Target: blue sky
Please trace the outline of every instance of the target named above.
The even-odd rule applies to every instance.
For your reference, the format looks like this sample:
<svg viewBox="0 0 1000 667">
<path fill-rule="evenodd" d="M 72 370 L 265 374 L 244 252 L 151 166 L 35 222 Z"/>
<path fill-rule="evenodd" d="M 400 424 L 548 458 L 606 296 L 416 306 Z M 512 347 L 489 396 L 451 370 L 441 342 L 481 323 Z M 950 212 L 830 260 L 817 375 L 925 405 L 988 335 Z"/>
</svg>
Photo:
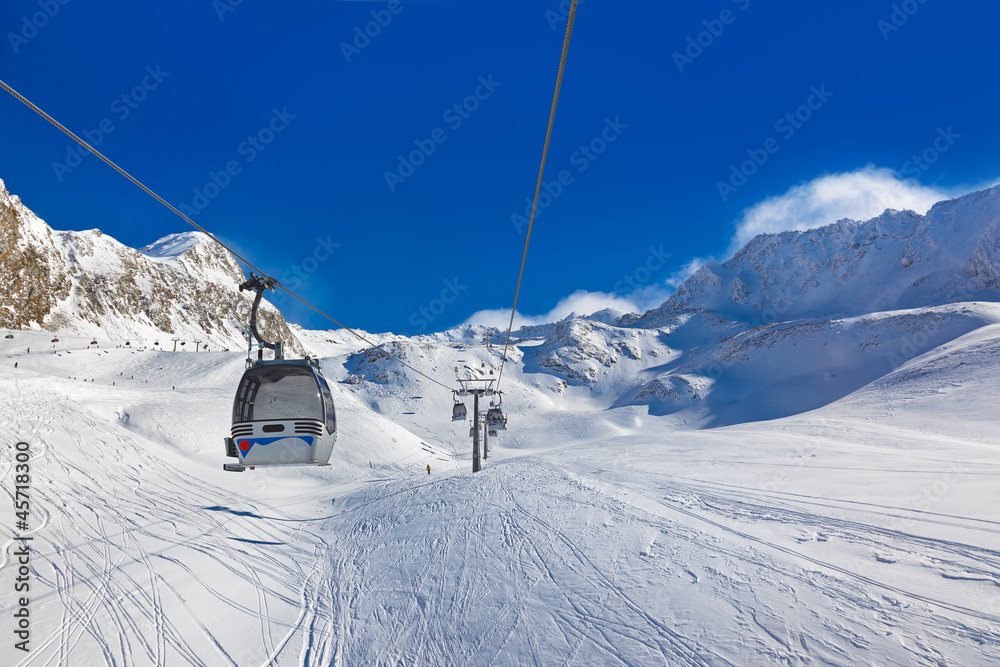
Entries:
<svg viewBox="0 0 1000 667">
<path fill-rule="evenodd" d="M 101 135 L 98 148 L 267 270 L 350 327 L 414 334 L 447 328 L 471 319 L 493 322 L 512 299 L 524 236 L 516 221 L 534 187 L 564 25 L 559 1 L 494 3 L 341 1 L 268 3 L 205 0 L 163 3 L 9 0 L 1 9 L 0 77 L 75 131 Z M 656 305 L 697 258 L 723 259 L 749 233 L 813 225 L 893 207 L 913 207 L 998 180 L 1000 137 L 996 123 L 995 34 L 1000 7 L 978 3 L 908 2 L 769 3 L 753 0 L 671 3 L 616 3 L 587 0 L 579 8 L 546 175 L 551 199 L 536 220 L 519 307 L 527 322 L 610 305 L 626 308 Z M 93 157 L 67 156 L 68 139 L 11 98 L 0 99 L 0 179 L 56 229 L 99 229 L 137 248 L 189 227 Z M 288 318 L 316 328 L 326 323 L 283 299 Z"/>
</svg>

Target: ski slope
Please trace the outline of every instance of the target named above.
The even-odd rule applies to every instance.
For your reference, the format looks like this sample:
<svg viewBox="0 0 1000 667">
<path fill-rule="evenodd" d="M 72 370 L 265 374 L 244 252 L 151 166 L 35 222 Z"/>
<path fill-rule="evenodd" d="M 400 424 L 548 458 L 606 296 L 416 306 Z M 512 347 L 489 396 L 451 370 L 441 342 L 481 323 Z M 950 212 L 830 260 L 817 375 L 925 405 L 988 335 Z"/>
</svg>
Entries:
<svg viewBox="0 0 1000 667">
<path fill-rule="evenodd" d="M 984 321 L 833 402 L 783 418 L 694 431 L 641 405 L 619 405 L 598 387 L 571 386 L 539 365 L 526 343 L 504 370 L 510 431 L 493 440 L 482 474 L 471 475 L 468 424 L 450 422 L 451 395 L 344 337 L 325 337 L 323 367 L 334 391 L 341 430 L 331 467 L 229 474 L 221 470 L 233 388 L 243 368 L 241 354 L 93 349 L 88 340 L 25 331 L 0 341 L 0 433 L 31 443 L 32 546 L 31 653 L 15 651 L 10 633 L 13 594 L 0 596 L 6 639 L 0 646 L 0 665 L 549 665 L 735 665 L 768 664 L 988 665 L 1000 663 L 1000 436 L 989 420 L 996 406 L 1000 326 Z M 412 365 L 443 382 L 496 368 L 500 353 L 458 335 L 389 341 Z M 655 370 L 675 353 L 651 338 L 635 343 L 644 352 L 610 367 L 605 380 L 618 388 Z M 8 498 L 0 503 L 4 547 L 0 562 L 0 590 L 13 590 L 13 507 Z M 6 443 L 0 461 L 0 488 L 11 497 L 13 449 Z"/>
</svg>

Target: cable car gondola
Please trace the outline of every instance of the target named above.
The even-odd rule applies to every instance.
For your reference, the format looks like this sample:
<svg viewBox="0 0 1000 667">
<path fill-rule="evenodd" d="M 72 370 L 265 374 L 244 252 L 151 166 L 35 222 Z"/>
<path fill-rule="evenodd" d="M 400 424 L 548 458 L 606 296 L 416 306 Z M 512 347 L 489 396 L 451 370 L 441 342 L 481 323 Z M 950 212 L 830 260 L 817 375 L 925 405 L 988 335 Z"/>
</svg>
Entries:
<svg viewBox="0 0 1000 667">
<path fill-rule="evenodd" d="M 453 406 L 453 412 L 452 421 L 464 421 L 467 417 L 467 413 L 466 406 L 462 402 L 458 400 L 456 395 L 455 402 Z"/>
<path fill-rule="evenodd" d="M 507 419 L 502 410 L 502 397 L 501 399 L 501 404 L 495 407 L 491 407 L 487 410 L 486 421 L 491 435 L 497 435 L 496 431 L 502 430 L 506 430 Z"/>
<path fill-rule="evenodd" d="M 251 315 L 249 331 L 251 348 L 255 338 L 259 344 L 257 360 L 248 359 L 248 365 L 238 386 L 232 413 L 231 437 L 226 439 L 226 455 L 240 460 L 238 464 L 224 464 L 224 470 L 241 472 L 248 468 L 289 465 L 328 465 L 336 439 L 336 416 L 332 393 L 315 359 L 283 359 L 282 342 L 269 343 L 263 340 L 257 330 L 257 312 L 264 289 L 274 289 L 275 280 L 266 277 L 260 278 L 251 273 L 251 278 L 240 286 L 240 290 L 257 290 Z M 263 348 L 274 349 L 275 360 L 262 360 Z"/>
</svg>

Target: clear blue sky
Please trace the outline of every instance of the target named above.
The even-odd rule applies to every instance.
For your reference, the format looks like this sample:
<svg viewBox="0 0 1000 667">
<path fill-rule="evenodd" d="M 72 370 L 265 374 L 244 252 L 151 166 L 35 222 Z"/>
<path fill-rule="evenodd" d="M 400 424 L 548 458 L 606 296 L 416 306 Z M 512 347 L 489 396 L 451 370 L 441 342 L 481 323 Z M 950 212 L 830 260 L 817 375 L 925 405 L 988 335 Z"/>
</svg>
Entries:
<svg viewBox="0 0 1000 667">
<path fill-rule="evenodd" d="M 235 173 L 194 218 L 290 284 L 295 265 L 311 271 L 299 291 L 349 326 L 411 334 L 453 326 L 481 309 L 510 307 L 524 237 L 511 221 L 534 187 L 564 25 L 558 18 L 560 1 L 490 3 L 401 1 L 397 4 L 356 1 L 245 2 L 204 0 L 163 3 L 10 0 L 1 7 L 0 76 L 76 132 L 114 126 L 98 147 L 176 205 L 206 204 L 194 196 L 231 162 Z M 643 284 L 661 283 L 691 258 L 723 252 L 743 209 L 824 173 L 856 170 L 869 164 L 898 170 L 933 142 L 939 128 L 953 127 L 962 137 L 933 164 L 912 173 L 923 184 L 948 186 L 1000 177 L 995 71 L 998 5 L 979 2 L 908 2 L 766 3 L 761 0 L 620 3 L 589 0 L 580 5 L 550 156 L 547 181 L 567 169 L 573 180 L 537 219 L 518 310 L 539 315 L 576 290 L 629 294 L 621 279 L 646 263 L 651 245 L 672 254 Z M 99 229 L 136 248 L 189 227 L 90 155 L 68 173 L 52 163 L 66 161 L 67 138 L 6 95 L 0 101 L 0 179 L 56 229 Z M 717 183 L 771 137 L 779 149 L 724 201 Z M 444 139 L 411 175 L 398 161 L 434 135 Z M 605 132 L 607 118 L 625 125 L 604 133 L 615 140 L 594 160 L 577 151 Z M 775 123 L 810 100 L 816 108 L 794 133 Z M 388 23 L 344 52 L 374 17 Z M 310 327 L 325 322 L 294 307 L 285 313 Z M 433 320 L 417 315 L 443 296 Z M 482 100 L 470 99 L 463 117 L 452 108 L 478 92 Z M 810 98 L 812 86 L 831 92 L 829 99 Z M 407 177 L 389 187 L 387 170 Z"/>
</svg>

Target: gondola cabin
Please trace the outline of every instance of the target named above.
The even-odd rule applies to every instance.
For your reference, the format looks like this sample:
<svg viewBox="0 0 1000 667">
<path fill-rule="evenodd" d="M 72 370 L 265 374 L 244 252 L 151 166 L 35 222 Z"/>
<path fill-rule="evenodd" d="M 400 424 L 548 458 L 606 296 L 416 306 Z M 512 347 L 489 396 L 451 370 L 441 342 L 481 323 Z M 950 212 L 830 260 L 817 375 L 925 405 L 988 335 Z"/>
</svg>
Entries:
<svg viewBox="0 0 1000 667">
<path fill-rule="evenodd" d="M 488 409 L 486 417 L 486 420 L 492 435 L 496 435 L 492 431 L 506 430 L 506 418 L 503 413 L 501 408 L 497 407 Z"/>
<path fill-rule="evenodd" d="M 241 471 L 246 467 L 292 465 L 328 465 L 337 434 L 335 406 L 330 388 L 313 360 L 261 361 L 246 370 L 239 384 L 233 406 L 231 436 L 226 442 L 228 455 L 239 459 L 239 465 L 228 464 L 226 470 Z"/>
</svg>

